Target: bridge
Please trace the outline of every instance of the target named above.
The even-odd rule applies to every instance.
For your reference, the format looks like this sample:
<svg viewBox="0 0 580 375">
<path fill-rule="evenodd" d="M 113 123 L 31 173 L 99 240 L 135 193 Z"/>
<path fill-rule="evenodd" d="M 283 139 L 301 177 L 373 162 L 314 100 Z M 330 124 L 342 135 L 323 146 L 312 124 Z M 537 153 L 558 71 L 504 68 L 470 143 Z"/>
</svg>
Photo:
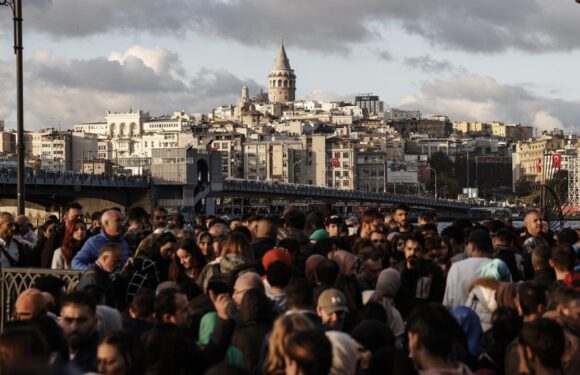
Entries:
<svg viewBox="0 0 580 375">
<path fill-rule="evenodd" d="M 308 185 L 266 181 L 256 181 L 241 179 L 226 179 L 221 182 L 216 182 L 196 187 L 193 199 L 176 198 L 172 200 L 178 208 L 194 208 L 202 199 L 206 204 L 206 212 L 211 213 L 215 211 L 215 199 L 235 198 L 283 199 L 289 201 L 321 202 L 327 204 L 358 202 L 362 204 L 392 205 L 402 203 L 416 208 L 437 210 L 440 215 L 451 216 L 462 216 L 468 214 L 471 205 L 452 200 L 413 196 L 333 189 Z M 126 207 L 137 205 L 149 207 L 166 202 L 157 198 L 155 191 L 171 189 L 167 184 L 157 185 L 153 177 L 137 176 L 94 175 L 68 172 L 64 173 L 40 171 L 35 173 L 29 172 L 26 177 L 26 202 L 36 203 L 47 208 L 56 206 L 61 207 L 68 203 L 81 198 L 99 199 Z M 14 198 L 16 194 L 16 175 L 14 170 L 0 170 L 0 198 Z"/>
<path fill-rule="evenodd" d="M 149 199 L 151 187 L 151 178 L 144 176 L 125 176 L 85 174 L 69 172 L 64 173 L 45 171 L 39 171 L 35 173 L 29 171 L 25 177 L 26 188 L 25 193 L 27 202 L 36 204 L 46 208 L 53 207 L 61 207 L 80 198 L 88 198 L 105 201 L 126 207 L 147 202 L 146 206 L 150 205 Z M 16 173 L 14 169 L 1 169 L 0 174 L 0 198 L 16 198 Z"/>
<path fill-rule="evenodd" d="M 308 185 L 278 182 L 258 181 L 239 179 L 227 179 L 222 183 L 211 183 L 211 191 L 207 194 L 211 196 L 254 197 L 258 198 L 269 197 L 285 197 L 291 199 L 314 199 L 330 203 L 339 201 L 344 202 L 353 201 L 380 204 L 406 204 L 413 207 L 423 207 L 438 210 L 451 211 L 459 213 L 467 213 L 471 209 L 471 205 L 453 200 L 424 197 L 358 191 L 333 189 Z"/>
</svg>

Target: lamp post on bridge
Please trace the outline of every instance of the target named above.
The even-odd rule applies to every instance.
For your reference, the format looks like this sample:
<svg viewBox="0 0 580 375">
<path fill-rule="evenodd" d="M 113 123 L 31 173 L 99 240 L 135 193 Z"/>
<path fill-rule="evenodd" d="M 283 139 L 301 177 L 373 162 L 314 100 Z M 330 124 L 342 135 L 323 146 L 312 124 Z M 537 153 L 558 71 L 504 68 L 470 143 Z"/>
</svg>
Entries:
<svg viewBox="0 0 580 375">
<path fill-rule="evenodd" d="M 431 167 L 426 167 L 426 169 L 433 171 L 435 179 L 434 188 L 434 198 L 437 199 L 437 171 Z"/>
<path fill-rule="evenodd" d="M 25 214 L 25 173 L 24 156 L 25 152 L 24 137 L 23 112 L 23 57 L 22 52 L 23 48 L 22 41 L 22 7 L 21 0 L 0 0 L 0 6 L 10 6 L 13 14 L 14 28 L 14 53 L 16 54 L 17 112 L 17 213 L 21 215 Z"/>
</svg>

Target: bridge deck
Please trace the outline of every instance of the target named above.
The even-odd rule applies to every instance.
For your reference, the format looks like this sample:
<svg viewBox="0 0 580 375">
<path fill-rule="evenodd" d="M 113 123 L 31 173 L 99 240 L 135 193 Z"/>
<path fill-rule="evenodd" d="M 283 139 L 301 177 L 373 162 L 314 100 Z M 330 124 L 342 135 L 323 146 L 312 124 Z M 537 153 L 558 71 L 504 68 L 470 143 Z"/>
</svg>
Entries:
<svg viewBox="0 0 580 375">
<path fill-rule="evenodd" d="M 36 174 L 28 174 L 25 178 L 25 183 L 28 185 L 76 186 L 107 187 L 119 187 L 148 188 L 151 186 L 151 179 L 146 176 L 127 176 L 101 175 L 70 173 L 54 173 L 47 172 Z M 7 173 L 3 170 L 0 174 L 0 184 L 17 184 L 17 178 L 15 173 Z"/>
<path fill-rule="evenodd" d="M 473 206 L 468 204 L 446 199 L 439 199 L 406 195 L 401 195 L 345 190 L 332 189 L 308 185 L 293 184 L 274 182 L 255 181 L 247 180 L 230 179 L 220 183 L 212 183 L 212 195 L 235 194 L 235 193 L 246 194 L 257 194 L 267 196 L 286 196 L 293 197 L 329 199 L 372 202 L 394 204 L 400 203 L 412 206 L 420 206 L 452 210 L 467 211 Z"/>
</svg>

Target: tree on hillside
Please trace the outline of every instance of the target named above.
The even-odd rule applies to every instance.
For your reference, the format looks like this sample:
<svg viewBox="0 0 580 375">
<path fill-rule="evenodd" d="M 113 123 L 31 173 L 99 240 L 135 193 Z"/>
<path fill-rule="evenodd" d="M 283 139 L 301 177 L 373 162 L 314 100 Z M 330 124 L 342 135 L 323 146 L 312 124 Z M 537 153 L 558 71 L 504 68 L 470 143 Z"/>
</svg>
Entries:
<svg viewBox="0 0 580 375">
<path fill-rule="evenodd" d="M 431 167 L 439 174 L 444 174 L 451 177 L 453 170 L 453 163 L 447 154 L 443 152 L 437 152 L 433 154 L 429 159 L 429 163 Z"/>
</svg>

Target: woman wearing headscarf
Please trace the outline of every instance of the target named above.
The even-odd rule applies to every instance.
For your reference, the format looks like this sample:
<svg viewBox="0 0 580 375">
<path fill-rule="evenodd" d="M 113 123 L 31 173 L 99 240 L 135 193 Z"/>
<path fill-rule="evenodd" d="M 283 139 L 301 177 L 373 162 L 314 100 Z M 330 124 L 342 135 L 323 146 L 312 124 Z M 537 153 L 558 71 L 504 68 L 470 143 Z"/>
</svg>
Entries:
<svg viewBox="0 0 580 375">
<path fill-rule="evenodd" d="M 318 265 L 326 260 L 326 258 L 321 255 L 317 254 L 313 254 L 307 258 L 305 265 L 305 274 L 307 279 L 314 285 L 316 285 L 316 269 Z"/>
<path fill-rule="evenodd" d="M 400 312 L 395 308 L 394 299 L 399 290 L 401 283 L 400 273 L 391 267 L 382 271 L 379 275 L 375 291 L 367 291 L 363 292 L 363 303 L 370 301 L 377 302 L 383 306 L 387 315 L 387 323 L 396 339 L 396 347 L 402 348 L 404 329 L 404 324 Z"/>
<path fill-rule="evenodd" d="M 340 273 L 347 276 L 355 275 L 358 271 L 360 260 L 357 256 L 347 251 L 343 250 L 336 250 L 336 251 L 329 253 L 329 259 L 335 261 L 339 266 Z"/>
<path fill-rule="evenodd" d="M 337 331 L 329 331 L 325 333 L 331 343 L 332 349 L 332 366 L 329 375 L 355 375 L 357 369 L 359 354 L 352 337 L 345 333 Z"/>
</svg>

